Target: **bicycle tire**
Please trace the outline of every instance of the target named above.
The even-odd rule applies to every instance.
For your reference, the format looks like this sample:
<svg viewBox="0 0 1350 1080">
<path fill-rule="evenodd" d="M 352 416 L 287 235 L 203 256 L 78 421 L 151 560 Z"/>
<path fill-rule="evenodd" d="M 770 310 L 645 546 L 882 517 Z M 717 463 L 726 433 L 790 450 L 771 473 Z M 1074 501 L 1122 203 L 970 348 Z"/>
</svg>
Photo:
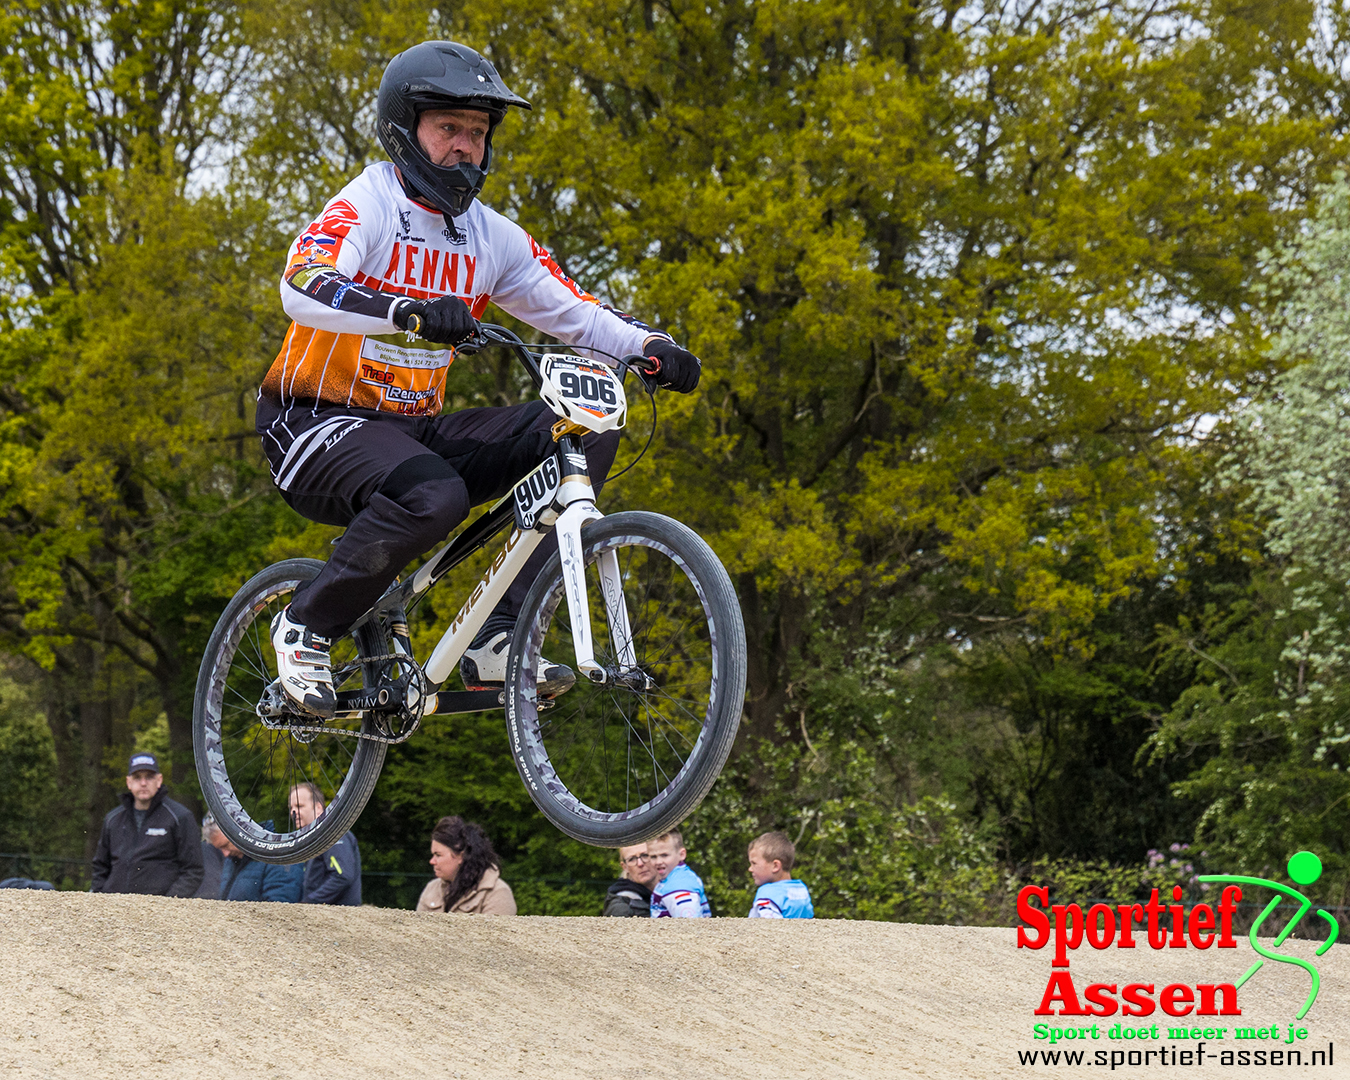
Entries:
<svg viewBox="0 0 1350 1080">
<path fill-rule="evenodd" d="M 747 664 L 744 625 L 737 597 L 726 571 L 707 544 L 687 526 L 660 514 L 626 511 L 592 523 L 582 530 L 596 659 L 618 672 L 614 636 L 601 603 L 596 561 L 603 552 L 613 551 L 619 559 L 635 657 L 649 684 L 641 689 L 616 683 L 594 684 L 582 678 L 544 713 L 538 706 L 534 673 L 541 654 L 563 663 L 570 634 L 559 558 L 555 552 L 529 590 L 516 623 L 507 668 L 506 712 L 510 745 L 520 776 L 538 809 L 565 834 L 584 843 L 610 848 L 644 841 L 674 828 L 700 804 L 720 773 L 736 736 L 744 703 Z M 611 717 L 626 743 L 622 804 L 612 774 L 607 725 Z M 659 654 L 656 641 L 668 626 L 676 626 Z M 600 745 L 603 765 L 593 765 Z"/>
<path fill-rule="evenodd" d="M 275 678 L 275 656 L 265 626 L 298 586 L 313 579 L 325 564 L 313 559 L 291 559 L 271 565 L 258 573 L 236 593 L 216 623 L 199 671 L 193 710 L 194 751 L 201 788 L 207 806 L 226 837 L 249 857 L 267 863 L 294 864 L 322 854 L 348 832 L 363 810 L 378 780 L 387 748 L 385 743 L 356 738 L 352 732 L 373 730 L 369 713 L 333 722 L 332 734 L 304 735 L 266 727 L 254 713 L 252 728 L 247 713 L 270 676 Z M 351 635 L 332 642 L 336 686 L 372 686 L 379 677 L 378 666 L 361 659 L 388 653 L 384 632 L 373 620 Z M 315 782 L 325 795 L 325 811 L 309 826 L 285 833 L 274 828 L 279 812 L 291 823 L 287 801 L 291 783 Z M 331 769 L 310 750 L 305 756 L 297 748 L 321 743 L 326 752 L 335 744 L 353 744 L 345 759 L 340 751 Z M 256 766 L 264 742 L 272 746 L 265 766 Z M 314 718 L 297 718 L 297 723 L 319 724 Z M 279 773 L 276 767 L 278 750 L 284 755 Z"/>
</svg>

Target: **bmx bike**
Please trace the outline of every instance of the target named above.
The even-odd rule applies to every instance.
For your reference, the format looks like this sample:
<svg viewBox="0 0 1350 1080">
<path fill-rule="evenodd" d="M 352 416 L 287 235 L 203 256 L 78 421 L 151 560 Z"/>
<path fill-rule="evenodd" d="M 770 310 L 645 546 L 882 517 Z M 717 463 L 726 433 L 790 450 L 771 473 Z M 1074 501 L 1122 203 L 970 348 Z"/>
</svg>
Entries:
<svg viewBox="0 0 1350 1080">
<path fill-rule="evenodd" d="M 296 863 L 323 853 L 354 825 L 375 787 L 388 747 L 409 740 L 427 716 L 504 710 L 510 750 L 521 778 L 540 811 L 566 835 L 595 846 L 614 847 L 647 839 L 673 827 L 699 805 L 722 769 L 738 729 L 746 683 L 746 643 L 741 611 L 728 574 L 707 544 L 687 526 L 657 513 L 628 511 L 605 517 L 596 509 L 581 434 L 614 430 L 626 423 L 625 377 L 644 363 L 642 356 L 619 358 L 614 367 L 570 354 L 535 350 L 503 328 L 484 323 L 459 354 L 500 346 L 512 351 L 556 415 L 553 452 L 413 573 L 394 585 L 331 646 L 337 714 L 328 721 L 296 709 L 281 690 L 269 629 L 271 620 L 325 564 L 313 559 L 286 559 L 259 572 L 233 596 L 214 628 L 197 679 L 193 717 L 195 759 L 205 802 L 225 835 L 246 854 L 265 863 Z M 552 534 L 558 547 L 529 589 L 516 620 L 503 690 L 442 690 L 461 657 L 532 552 Z M 423 664 L 414 655 L 407 614 L 447 573 L 511 526 L 501 548 Z M 327 810 L 309 826 L 297 826 L 288 810 L 291 789 L 308 781 L 322 790 Z M 562 692 L 540 696 L 535 673 L 543 655 L 576 673 Z"/>
</svg>

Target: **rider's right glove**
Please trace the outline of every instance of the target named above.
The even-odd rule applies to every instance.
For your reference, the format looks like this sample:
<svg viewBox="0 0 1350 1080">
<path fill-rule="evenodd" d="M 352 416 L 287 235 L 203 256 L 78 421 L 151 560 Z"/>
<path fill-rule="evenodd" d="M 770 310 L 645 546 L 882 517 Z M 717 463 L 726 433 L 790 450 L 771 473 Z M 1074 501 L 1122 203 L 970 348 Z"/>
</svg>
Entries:
<svg viewBox="0 0 1350 1080">
<path fill-rule="evenodd" d="M 461 298 L 450 294 L 427 301 L 406 300 L 398 302 L 393 313 L 393 322 L 398 329 L 412 332 L 428 341 L 439 344 L 458 345 L 472 337 L 477 328 L 469 308 Z"/>
<path fill-rule="evenodd" d="M 643 349 L 644 355 L 658 361 L 654 374 L 658 386 L 682 393 L 691 393 L 698 385 L 701 373 L 701 361 L 692 353 L 663 338 L 652 338 Z"/>
</svg>

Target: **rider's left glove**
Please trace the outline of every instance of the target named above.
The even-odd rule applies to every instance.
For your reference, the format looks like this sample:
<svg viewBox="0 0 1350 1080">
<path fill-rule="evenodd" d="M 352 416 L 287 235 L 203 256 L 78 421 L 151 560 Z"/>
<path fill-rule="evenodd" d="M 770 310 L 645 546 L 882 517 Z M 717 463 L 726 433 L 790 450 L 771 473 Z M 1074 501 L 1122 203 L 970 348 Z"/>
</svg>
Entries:
<svg viewBox="0 0 1350 1080">
<path fill-rule="evenodd" d="M 446 295 L 427 301 L 401 301 L 395 307 L 392 318 L 396 327 L 401 330 L 409 330 L 425 340 L 439 344 L 458 345 L 472 337 L 476 331 L 477 325 L 467 304 L 458 296 Z"/>
<path fill-rule="evenodd" d="M 655 375 L 657 385 L 682 393 L 691 393 L 698 385 L 701 373 L 701 361 L 692 353 L 663 338 L 653 338 L 644 348 L 643 352 L 648 357 L 654 358 L 660 363 Z"/>
</svg>

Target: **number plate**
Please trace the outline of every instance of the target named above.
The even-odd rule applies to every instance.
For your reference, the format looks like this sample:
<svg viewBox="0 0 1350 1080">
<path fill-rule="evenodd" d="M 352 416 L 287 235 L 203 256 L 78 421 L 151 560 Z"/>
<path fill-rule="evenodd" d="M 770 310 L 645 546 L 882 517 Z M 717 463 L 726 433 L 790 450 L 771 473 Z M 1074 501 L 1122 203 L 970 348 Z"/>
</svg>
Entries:
<svg viewBox="0 0 1350 1080">
<path fill-rule="evenodd" d="M 597 433 L 622 428 L 626 420 L 626 398 L 621 382 L 610 368 L 600 363 L 565 354 L 545 354 L 540 367 L 543 376 L 542 397 L 558 415 Z"/>
<path fill-rule="evenodd" d="M 537 526 L 540 514 L 551 506 L 558 491 L 560 480 L 557 458 L 555 454 L 548 458 L 535 470 L 517 484 L 514 490 L 514 507 L 517 526 L 522 531 L 529 531 Z"/>
</svg>

